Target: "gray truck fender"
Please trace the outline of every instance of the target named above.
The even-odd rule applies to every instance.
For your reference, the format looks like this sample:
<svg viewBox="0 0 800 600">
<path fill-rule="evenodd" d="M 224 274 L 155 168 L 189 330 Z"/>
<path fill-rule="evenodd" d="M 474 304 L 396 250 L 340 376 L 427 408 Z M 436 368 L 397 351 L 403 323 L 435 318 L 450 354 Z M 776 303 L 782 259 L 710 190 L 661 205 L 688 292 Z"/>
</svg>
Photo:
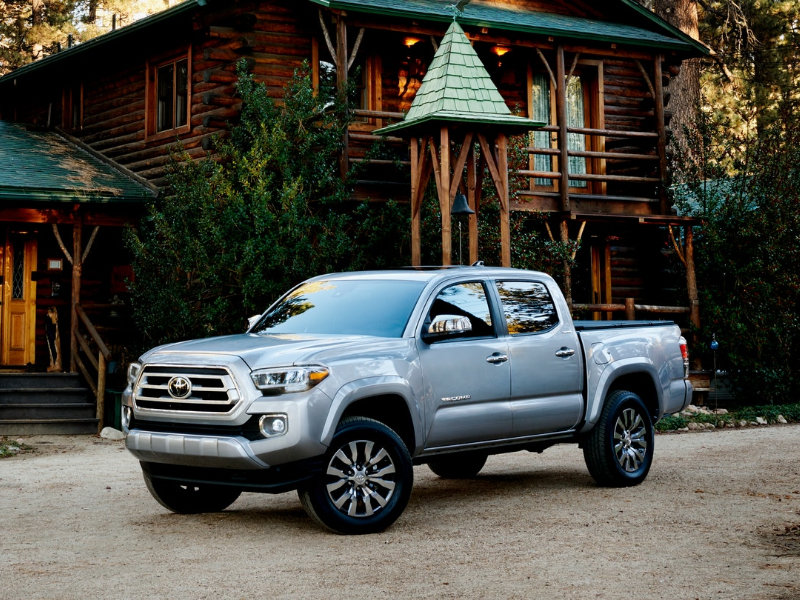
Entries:
<svg viewBox="0 0 800 600">
<path fill-rule="evenodd" d="M 587 432 L 592 429 L 598 420 L 609 391 L 615 381 L 624 376 L 635 374 L 646 374 L 652 381 L 656 392 L 660 415 L 664 406 L 663 391 L 659 378 L 657 369 L 651 361 L 643 361 L 641 357 L 618 360 L 611 363 L 602 371 L 592 398 L 587 398 L 587 407 L 584 425 L 580 432 Z"/>
<path fill-rule="evenodd" d="M 338 390 L 334 397 L 323 428 L 320 441 L 326 446 L 330 445 L 337 426 L 347 408 L 357 401 L 365 398 L 390 395 L 402 397 L 407 407 L 413 426 L 417 448 L 408 448 L 412 455 L 416 454 L 422 447 L 423 429 L 420 417 L 422 410 L 417 400 L 417 396 L 408 382 L 399 376 L 377 376 L 357 380 L 347 383 Z"/>
</svg>

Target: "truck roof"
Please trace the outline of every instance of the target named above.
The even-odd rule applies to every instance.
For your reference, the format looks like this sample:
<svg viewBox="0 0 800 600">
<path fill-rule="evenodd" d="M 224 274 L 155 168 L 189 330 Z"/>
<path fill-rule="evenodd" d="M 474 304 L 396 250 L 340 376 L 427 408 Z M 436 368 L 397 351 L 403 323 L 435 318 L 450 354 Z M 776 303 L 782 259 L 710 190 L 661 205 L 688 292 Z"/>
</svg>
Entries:
<svg viewBox="0 0 800 600">
<path fill-rule="evenodd" d="M 428 281 L 447 279 L 454 276 L 483 277 L 533 276 L 550 279 L 550 275 L 540 272 L 502 267 L 472 266 L 458 266 L 432 266 L 408 267 L 380 270 L 359 271 L 332 273 L 316 276 L 311 280 L 330 279 L 358 279 Z"/>
</svg>

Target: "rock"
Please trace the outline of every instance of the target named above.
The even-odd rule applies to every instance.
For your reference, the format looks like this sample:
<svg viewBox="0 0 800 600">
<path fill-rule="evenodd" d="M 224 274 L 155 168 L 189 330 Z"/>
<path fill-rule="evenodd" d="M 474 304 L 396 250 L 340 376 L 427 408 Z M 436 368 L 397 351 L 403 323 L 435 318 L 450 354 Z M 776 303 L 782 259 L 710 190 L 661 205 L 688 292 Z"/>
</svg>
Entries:
<svg viewBox="0 0 800 600">
<path fill-rule="evenodd" d="M 766 425 L 768 424 L 767 420 L 762 417 L 756 417 L 756 424 L 761 425 Z"/>
<path fill-rule="evenodd" d="M 700 411 L 699 407 L 690 404 L 690 405 L 686 407 L 685 412 L 690 413 L 697 413 Z"/>
<path fill-rule="evenodd" d="M 706 430 L 712 430 L 716 429 L 715 425 L 711 423 L 706 423 L 705 422 L 704 427 Z"/>
<path fill-rule="evenodd" d="M 728 410 L 723 408 L 721 409 L 716 409 L 714 412 L 714 414 L 719 415 L 725 415 L 729 414 Z"/>
<path fill-rule="evenodd" d="M 786 419 L 783 415 L 778 415 L 778 417 L 776 419 L 777 423 L 783 424 L 787 424 L 788 423 Z"/>
<path fill-rule="evenodd" d="M 101 432 L 100 435 L 101 438 L 111 440 L 121 440 L 125 438 L 124 434 L 120 431 L 111 427 L 104 427 Z"/>
<path fill-rule="evenodd" d="M 701 425 L 697 423 L 693 422 L 691 422 L 687 424 L 687 426 L 688 430 L 695 431 L 699 430 L 701 429 Z"/>
<path fill-rule="evenodd" d="M 748 422 L 745 420 L 742 420 L 738 421 L 738 426 L 741 427 L 746 427 L 748 426 Z"/>
</svg>

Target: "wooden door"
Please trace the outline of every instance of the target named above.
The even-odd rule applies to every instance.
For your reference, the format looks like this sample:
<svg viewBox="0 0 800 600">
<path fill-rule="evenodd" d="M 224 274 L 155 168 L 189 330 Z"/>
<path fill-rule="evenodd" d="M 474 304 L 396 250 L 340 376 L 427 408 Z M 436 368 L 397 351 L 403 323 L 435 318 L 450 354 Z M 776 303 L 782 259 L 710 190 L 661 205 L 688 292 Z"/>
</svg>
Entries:
<svg viewBox="0 0 800 600">
<path fill-rule="evenodd" d="M 25 234 L 9 232 L 6 236 L 3 252 L 3 276 L 2 297 L 0 353 L 2 364 L 12 366 L 22 366 L 35 362 L 36 283 L 32 278 L 37 258 L 37 240 Z"/>
</svg>

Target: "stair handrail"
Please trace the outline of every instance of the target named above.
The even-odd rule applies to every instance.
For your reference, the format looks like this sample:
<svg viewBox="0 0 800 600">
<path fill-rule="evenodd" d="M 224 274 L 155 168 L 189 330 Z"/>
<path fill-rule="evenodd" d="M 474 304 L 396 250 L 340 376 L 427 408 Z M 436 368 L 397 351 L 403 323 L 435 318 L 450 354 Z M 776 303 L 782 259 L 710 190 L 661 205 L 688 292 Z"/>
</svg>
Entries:
<svg viewBox="0 0 800 600">
<path fill-rule="evenodd" d="M 88 367 L 77 352 L 72 353 L 74 361 L 96 398 L 96 417 L 98 421 L 98 433 L 103 429 L 106 383 L 106 376 L 107 364 L 111 356 L 111 352 L 81 305 L 75 304 L 75 312 L 78 318 L 84 325 L 88 334 L 97 347 L 97 358 L 95 358 L 89 343 L 79 332 L 76 326 L 73 332 L 74 340 L 73 348 L 80 347 L 97 373 L 96 382 L 89 371 Z"/>
</svg>

